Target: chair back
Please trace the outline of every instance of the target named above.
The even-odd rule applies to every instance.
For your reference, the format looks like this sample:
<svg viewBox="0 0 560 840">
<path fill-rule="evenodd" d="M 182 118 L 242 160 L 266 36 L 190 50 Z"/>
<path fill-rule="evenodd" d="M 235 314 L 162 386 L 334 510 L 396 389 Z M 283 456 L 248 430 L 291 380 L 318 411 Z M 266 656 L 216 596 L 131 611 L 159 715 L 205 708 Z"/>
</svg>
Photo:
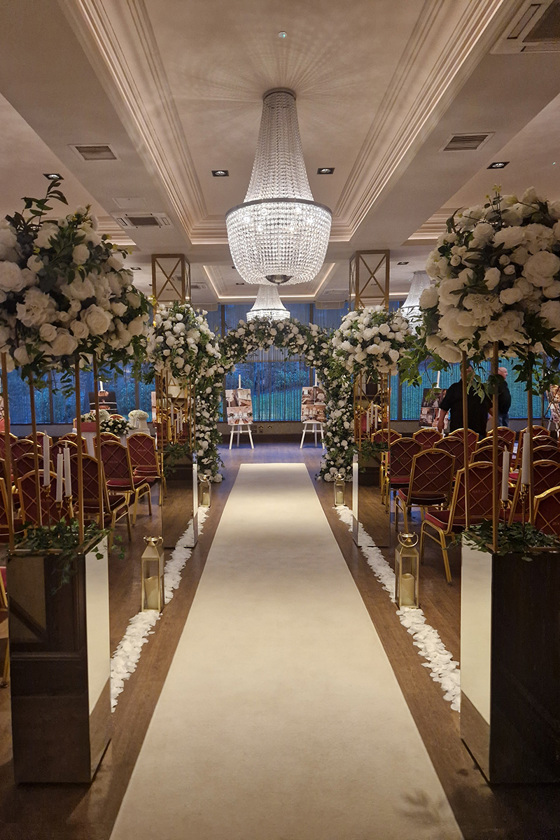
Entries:
<svg viewBox="0 0 560 840">
<path fill-rule="evenodd" d="M 12 465 L 14 480 L 28 472 L 35 470 L 35 458 L 33 452 L 28 452 L 13 460 Z M 38 468 L 42 470 L 44 468 L 43 455 L 42 451 L 38 453 Z M 50 470 L 53 466 L 49 463 L 48 467 Z"/>
<path fill-rule="evenodd" d="M 138 469 L 153 469 L 155 474 L 159 474 L 159 469 L 154 438 L 148 434 L 139 432 L 131 435 L 127 438 L 127 446 L 133 470 Z"/>
<path fill-rule="evenodd" d="M 101 454 L 106 481 L 118 481 L 123 482 L 127 481 L 133 486 L 132 468 L 127 448 L 117 441 L 108 440 L 101 443 Z"/>
<path fill-rule="evenodd" d="M 11 451 L 12 461 L 14 461 L 22 456 L 22 455 L 35 452 L 36 447 L 38 452 L 42 454 L 41 447 L 35 445 L 33 441 L 29 439 L 16 439 L 11 446 Z"/>
<path fill-rule="evenodd" d="M 0 457 L 5 458 L 5 437 L 3 431 L 0 434 Z M 18 439 L 16 435 L 9 433 L 9 438 L 11 442 L 15 442 Z"/>
<path fill-rule="evenodd" d="M 479 436 L 477 432 L 476 432 L 471 429 L 467 429 L 467 437 L 468 447 L 469 453 L 472 453 L 475 449 L 479 440 Z M 456 437 L 463 441 L 464 439 L 465 433 L 463 428 L 457 429 L 450 433 L 449 437 Z"/>
<path fill-rule="evenodd" d="M 533 463 L 533 493 L 534 497 L 543 493 L 548 490 L 560 485 L 560 463 L 552 460 L 538 460 Z M 522 513 L 521 492 L 521 472 L 519 472 L 516 483 L 511 506 L 509 517 L 510 524 L 519 519 Z"/>
<path fill-rule="evenodd" d="M 532 440 L 533 446 L 533 450 L 541 446 L 551 446 L 555 445 L 554 439 L 549 435 L 544 435 L 539 433 L 538 435 L 534 435 Z M 516 452 L 515 467 L 517 469 L 521 468 L 523 453 L 524 435 L 528 429 L 524 429 L 519 433 L 518 444 Z M 533 460 L 535 459 L 533 454 Z"/>
<path fill-rule="evenodd" d="M 542 436 L 550 438 L 552 437 L 550 430 L 540 425 L 532 425 L 533 433 L 533 437 Z M 520 432 L 521 435 L 529 429 L 527 427 Z"/>
<path fill-rule="evenodd" d="M 471 454 L 470 463 L 482 461 L 491 462 L 493 461 L 493 447 L 491 443 L 490 445 L 480 446 Z M 499 451 L 499 455 L 501 456 L 501 451 Z"/>
<path fill-rule="evenodd" d="M 448 501 L 450 497 L 452 481 L 455 470 L 455 458 L 450 452 L 435 448 L 425 449 L 414 455 L 412 462 L 412 469 L 409 487 L 409 499 L 424 496 L 430 498 L 441 495 L 445 496 Z"/>
<path fill-rule="evenodd" d="M 29 522 L 37 526 L 40 522 L 39 509 L 42 513 L 42 525 L 58 521 L 62 518 L 68 518 L 69 512 L 69 503 L 67 499 L 63 500 L 62 504 L 57 504 L 55 500 L 57 476 L 55 472 L 50 472 L 50 482 L 47 488 L 43 486 L 43 470 L 39 470 L 39 476 L 40 490 L 39 499 L 37 499 L 37 485 L 35 471 L 31 471 L 18 478 L 17 483 L 21 509 L 21 517 L 24 522 Z"/>
<path fill-rule="evenodd" d="M 420 452 L 422 448 L 419 442 L 410 438 L 406 438 L 402 437 L 391 444 L 389 456 L 389 471 L 390 479 L 393 480 L 399 477 L 403 477 L 408 480 L 411 474 L 413 457 Z"/>
<path fill-rule="evenodd" d="M 488 519 L 492 519 L 493 511 L 493 464 L 486 462 L 476 462 L 469 466 L 469 517 L 472 524 Z M 457 524 L 457 521 L 464 521 L 466 508 L 465 501 L 465 469 L 463 468 L 457 472 L 453 494 L 449 524 Z M 498 479 L 501 484 L 501 467 L 498 467 Z"/>
<path fill-rule="evenodd" d="M 514 430 L 507 427 L 500 426 L 497 430 L 498 444 L 501 451 L 505 448 L 512 452 L 517 438 L 517 434 Z M 484 438 L 480 439 L 477 445 L 477 449 L 483 446 L 492 445 L 493 439 L 493 433 L 491 429 Z"/>
<path fill-rule="evenodd" d="M 554 487 L 536 496 L 535 501 L 535 510 L 534 523 L 536 528 L 545 533 L 560 536 L 560 487 Z"/>
<path fill-rule="evenodd" d="M 551 445 L 540 445 L 533 448 L 533 461 L 548 460 L 556 461 L 560 463 L 560 449 L 555 445 L 549 444 Z"/>
<path fill-rule="evenodd" d="M 423 449 L 430 449 L 439 441 L 443 438 L 442 432 L 435 428 L 429 428 L 422 428 L 413 433 L 413 439 L 419 442 Z"/>
<path fill-rule="evenodd" d="M 43 438 L 46 437 L 49 439 L 49 442 L 52 446 L 52 437 L 43 431 L 37 431 L 36 436 L 37 434 L 37 440 L 39 445 L 42 446 L 43 442 Z M 31 433 L 24 439 L 33 441 L 33 437 Z"/>
<path fill-rule="evenodd" d="M 119 436 L 109 432 L 103 431 L 105 432 L 100 432 L 99 436 L 101 441 L 111 440 L 116 441 L 120 443 L 120 438 Z"/>
<path fill-rule="evenodd" d="M 454 456 L 455 460 L 455 469 L 456 471 L 464 467 L 464 448 L 463 439 L 458 436 L 448 436 L 437 442 L 434 446 L 436 449 L 447 452 Z"/>
<path fill-rule="evenodd" d="M 67 440 L 73 442 L 78 446 L 78 436 L 76 432 L 71 432 L 60 435 L 57 442 L 60 441 Z M 87 440 L 82 437 L 82 448 L 85 453 L 87 453 Z"/>
<path fill-rule="evenodd" d="M 389 434 L 387 429 L 380 429 L 372 433 L 371 438 L 372 443 L 388 443 L 389 440 L 391 445 L 396 441 L 402 438 L 401 434 L 392 429 L 391 429 Z"/>
</svg>

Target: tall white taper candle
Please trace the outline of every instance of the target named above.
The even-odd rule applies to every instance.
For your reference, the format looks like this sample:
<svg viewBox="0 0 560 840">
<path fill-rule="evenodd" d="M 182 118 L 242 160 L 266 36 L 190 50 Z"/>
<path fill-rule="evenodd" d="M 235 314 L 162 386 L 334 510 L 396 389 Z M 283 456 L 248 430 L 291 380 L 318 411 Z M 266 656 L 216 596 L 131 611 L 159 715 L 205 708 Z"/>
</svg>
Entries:
<svg viewBox="0 0 560 840">
<path fill-rule="evenodd" d="M 241 374 L 239 374 L 238 377 L 238 388 L 241 389 Z"/>
<path fill-rule="evenodd" d="M 50 482 L 50 444 L 49 437 L 45 434 L 43 437 L 43 486 L 49 486 Z"/>
<path fill-rule="evenodd" d="M 58 452 L 57 457 L 57 463 L 56 472 L 57 476 L 56 485 L 56 496 L 55 501 L 58 503 L 62 502 L 63 494 L 63 479 L 64 461 L 64 457 L 62 452 Z"/>
<path fill-rule="evenodd" d="M 502 463 L 502 474 L 501 495 L 501 499 L 504 503 L 508 501 L 509 493 L 509 480 L 510 458 L 510 454 L 508 450 L 504 449 Z"/>
<path fill-rule="evenodd" d="M 64 473 L 65 491 L 65 495 L 68 497 L 72 495 L 71 469 L 70 466 L 70 450 L 67 445 L 64 449 Z"/>
</svg>

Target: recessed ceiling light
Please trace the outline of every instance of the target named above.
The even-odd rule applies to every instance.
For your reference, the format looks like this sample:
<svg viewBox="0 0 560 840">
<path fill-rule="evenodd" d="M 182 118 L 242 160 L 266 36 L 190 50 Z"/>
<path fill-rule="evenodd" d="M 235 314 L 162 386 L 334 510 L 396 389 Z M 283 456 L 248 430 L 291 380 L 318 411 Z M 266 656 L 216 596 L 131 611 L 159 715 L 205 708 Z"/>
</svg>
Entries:
<svg viewBox="0 0 560 840">
<path fill-rule="evenodd" d="M 317 169 L 317 174 L 322 175 L 330 175 L 334 173 L 334 167 L 321 167 Z"/>
<path fill-rule="evenodd" d="M 235 285 L 238 286 L 245 285 L 244 282 L 236 282 Z"/>
<path fill-rule="evenodd" d="M 404 265 L 408 265 L 409 263 L 409 261 L 401 261 L 397 262 L 397 265 L 401 266 Z"/>
<path fill-rule="evenodd" d="M 287 36 L 287 32 L 283 31 L 279 31 L 281 32 L 278 32 L 278 38 L 283 39 L 285 39 Z"/>
<path fill-rule="evenodd" d="M 212 173 L 213 177 L 228 177 L 229 175 L 229 171 L 225 169 L 220 169 L 216 170 L 212 170 Z"/>
<path fill-rule="evenodd" d="M 141 269 L 141 267 L 136 266 L 133 266 L 129 267 L 129 270 L 136 271 L 140 271 Z"/>
<path fill-rule="evenodd" d="M 486 168 L 491 169 L 500 169 L 504 168 L 508 165 L 509 161 L 497 161 L 492 163 Z"/>
<path fill-rule="evenodd" d="M 63 180 L 63 176 L 57 173 L 44 173 L 44 177 L 45 177 L 49 180 Z"/>
</svg>

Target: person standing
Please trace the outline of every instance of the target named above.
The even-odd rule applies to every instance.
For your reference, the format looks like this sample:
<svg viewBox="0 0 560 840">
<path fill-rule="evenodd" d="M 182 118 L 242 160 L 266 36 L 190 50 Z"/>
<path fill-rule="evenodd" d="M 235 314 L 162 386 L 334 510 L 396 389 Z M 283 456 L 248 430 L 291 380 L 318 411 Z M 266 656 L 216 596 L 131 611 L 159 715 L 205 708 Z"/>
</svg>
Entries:
<svg viewBox="0 0 560 840">
<path fill-rule="evenodd" d="M 450 413 L 449 431 L 451 432 L 463 427 L 463 410 L 462 383 L 461 379 L 450 386 L 441 402 L 439 407 L 438 430 L 443 432 L 446 414 Z M 474 390 L 468 389 L 467 397 L 468 428 L 478 433 L 480 439 L 486 435 L 486 430 L 491 402 L 488 397 L 481 397 Z M 473 370 L 470 366 L 467 373 L 468 383 L 472 380 Z"/>
<path fill-rule="evenodd" d="M 509 427 L 509 408 L 510 410 L 512 400 L 510 391 L 507 382 L 508 370 L 504 367 L 498 367 L 498 373 L 500 378 L 498 382 L 498 424 L 505 427 Z"/>
</svg>

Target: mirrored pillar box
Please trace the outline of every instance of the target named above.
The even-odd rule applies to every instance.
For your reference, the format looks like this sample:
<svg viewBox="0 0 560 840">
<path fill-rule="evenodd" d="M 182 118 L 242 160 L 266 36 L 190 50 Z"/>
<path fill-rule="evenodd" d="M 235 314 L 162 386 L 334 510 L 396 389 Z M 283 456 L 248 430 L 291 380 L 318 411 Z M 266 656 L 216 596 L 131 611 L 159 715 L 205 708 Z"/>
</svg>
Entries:
<svg viewBox="0 0 560 840">
<path fill-rule="evenodd" d="M 560 781 L 560 554 L 549 550 L 532 553 L 529 561 L 518 555 L 494 555 L 462 545 L 461 647 L 461 737 L 489 783 L 535 783 Z"/>
<path fill-rule="evenodd" d="M 17 783 L 87 783 L 92 780 L 110 739 L 111 721 L 109 611 L 107 541 L 104 537 L 100 543 L 87 545 L 62 565 L 59 552 L 33 554 L 19 548 L 10 553 L 8 561 L 9 625 L 14 776 Z"/>
</svg>

